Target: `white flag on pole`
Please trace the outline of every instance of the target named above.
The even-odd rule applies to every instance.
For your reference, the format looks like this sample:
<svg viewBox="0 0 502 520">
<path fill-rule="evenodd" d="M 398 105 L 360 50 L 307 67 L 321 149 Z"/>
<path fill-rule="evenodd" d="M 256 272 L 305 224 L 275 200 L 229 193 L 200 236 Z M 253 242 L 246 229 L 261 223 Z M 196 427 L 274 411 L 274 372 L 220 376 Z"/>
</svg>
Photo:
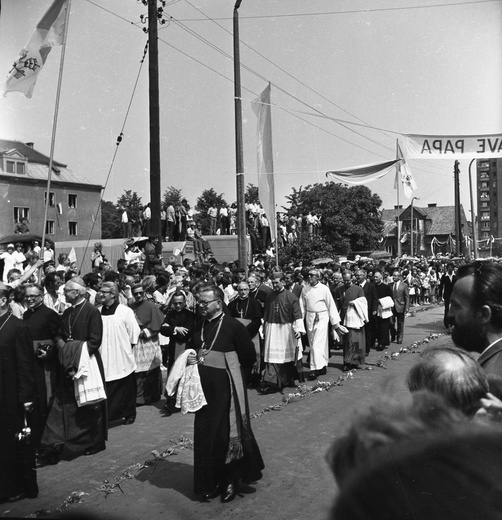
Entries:
<svg viewBox="0 0 502 520">
<path fill-rule="evenodd" d="M 21 51 L 17 59 L 14 63 L 2 88 L 3 97 L 9 92 L 17 91 L 25 94 L 26 98 L 31 98 L 39 74 L 44 65 L 48 55 L 53 47 L 58 45 L 62 45 L 65 33 L 66 17 L 68 6 L 68 0 L 55 0 L 37 25 L 33 34 L 26 46 Z"/>
<path fill-rule="evenodd" d="M 398 176 L 400 176 L 403 187 L 403 191 L 405 196 L 409 199 L 411 198 L 413 193 L 417 188 L 417 186 L 412 174 L 404 157 L 401 150 L 399 143 L 397 143 L 397 159 L 399 160 L 396 164 L 396 181 Z"/>
</svg>

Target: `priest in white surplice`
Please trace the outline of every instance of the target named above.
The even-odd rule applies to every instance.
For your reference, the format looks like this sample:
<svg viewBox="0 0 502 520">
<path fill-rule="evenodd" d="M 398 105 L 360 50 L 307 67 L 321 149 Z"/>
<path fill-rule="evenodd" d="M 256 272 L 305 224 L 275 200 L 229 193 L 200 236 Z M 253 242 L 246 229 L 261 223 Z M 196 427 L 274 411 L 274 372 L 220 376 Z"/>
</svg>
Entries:
<svg viewBox="0 0 502 520">
<path fill-rule="evenodd" d="M 308 339 L 310 347 L 310 374 L 309 379 L 316 379 L 318 376 L 326 374 L 329 357 L 328 335 L 329 331 L 329 322 L 338 333 L 344 334 L 348 331 L 340 322 L 340 317 L 334 300 L 330 290 L 326 285 L 320 283 L 320 271 L 317 269 L 310 269 L 308 279 L 308 284 L 303 290 L 301 296 L 301 303 L 302 311 L 305 317 Z"/>
<path fill-rule="evenodd" d="M 104 282 L 97 295 L 102 304 L 101 310 L 103 325 L 103 338 L 101 346 L 101 353 L 104 367 L 108 404 L 108 419 L 112 421 L 123 418 L 123 424 L 133 424 L 136 417 L 136 395 L 137 391 L 135 371 L 137 367 L 133 351 L 134 346 L 138 343 L 140 329 L 132 309 L 118 302 L 118 289 L 114 282 Z"/>
<path fill-rule="evenodd" d="M 301 356 L 298 351 L 300 335 L 305 333 L 299 299 L 291 292 L 285 290 L 285 279 L 283 273 L 273 273 L 273 291 L 267 295 L 264 312 L 264 331 L 265 335 L 264 348 L 264 354 L 265 368 L 262 383 L 261 393 L 269 393 L 277 391 L 286 386 L 294 386 L 298 376 L 297 363 Z"/>
</svg>

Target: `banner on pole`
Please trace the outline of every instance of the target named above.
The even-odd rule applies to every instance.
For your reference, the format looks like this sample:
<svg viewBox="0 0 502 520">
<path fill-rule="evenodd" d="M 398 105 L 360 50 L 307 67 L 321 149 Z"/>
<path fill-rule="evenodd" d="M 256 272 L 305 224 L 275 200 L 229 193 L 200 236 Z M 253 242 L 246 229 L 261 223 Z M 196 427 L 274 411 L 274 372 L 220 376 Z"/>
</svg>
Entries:
<svg viewBox="0 0 502 520">
<path fill-rule="evenodd" d="M 17 59 L 14 63 L 2 88 L 3 97 L 9 92 L 17 91 L 25 94 L 26 98 L 31 98 L 38 76 L 46 61 L 48 55 L 54 46 L 61 45 L 64 39 L 65 29 L 66 14 L 68 7 L 68 0 L 55 0 L 37 25 L 35 31 L 27 44 L 21 51 Z"/>
<path fill-rule="evenodd" d="M 404 195 L 409 199 L 411 198 L 413 193 L 417 188 L 417 186 L 413 176 L 403 155 L 398 141 L 397 144 L 397 159 L 400 159 L 396 164 L 396 181 L 398 176 L 399 176 L 403 186 Z"/>
<path fill-rule="evenodd" d="M 465 136 L 457 135 L 419 135 L 403 134 L 404 155 L 407 159 L 412 158 L 447 159 L 460 159 L 494 157 L 502 157 L 502 134 L 472 135 Z"/>
<path fill-rule="evenodd" d="M 260 202 L 264 209 L 270 225 L 270 230 L 272 242 L 274 242 L 276 235 L 276 224 L 275 195 L 273 169 L 272 135 L 270 97 L 271 87 L 270 82 L 259 97 L 252 102 L 252 108 L 257 117 L 257 131 L 258 137 L 257 154 L 259 179 L 258 184 L 258 191 Z"/>
</svg>

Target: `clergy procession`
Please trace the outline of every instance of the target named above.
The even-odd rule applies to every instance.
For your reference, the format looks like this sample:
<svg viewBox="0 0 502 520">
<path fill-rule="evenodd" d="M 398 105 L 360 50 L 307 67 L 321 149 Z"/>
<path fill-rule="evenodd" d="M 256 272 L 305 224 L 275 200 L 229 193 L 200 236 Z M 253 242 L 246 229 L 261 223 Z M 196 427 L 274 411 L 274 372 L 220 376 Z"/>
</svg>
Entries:
<svg viewBox="0 0 502 520">
<path fill-rule="evenodd" d="M 109 427 L 134 428 L 139 407 L 155 406 L 168 429 L 179 413 L 194 413 L 193 438 L 194 447 L 193 492 L 207 501 L 218 497 L 225 504 L 239 496 L 240 485 L 258 484 L 266 466 L 252 429 L 248 395 L 287 394 L 327 376 L 333 355 L 340 350 L 339 373 L 349 375 L 366 368 L 368 355 L 402 343 L 410 312 L 445 300 L 444 331 L 467 350 L 475 350 L 476 335 L 465 324 L 464 296 L 454 292 L 470 267 L 463 262 L 396 259 L 391 263 L 360 259 L 356 261 L 324 262 L 323 267 L 298 265 L 289 261 L 280 267 L 258 259 L 244 270 L 237 263 L 186 261 L 182 264 L 167 264 L 153 253 L 149 262 L 121 262 L 115 271 L 104 261 L 82 277 L 71 266 L 46 262 L 39 274 L 41 283 L 11 278 L 0 287 L 2 374 L 2 394 L 1 501 L 10 503 L 38 496 L 37 469 L 84 456 L 98 457 L 107 447 Z M 439 279 L 432 292 L 425 293 L 411 304 L 410 291 L 419 272 Z M 502 268 L 495 262 L 478 262 L 474 272 L 491 274 L 490 283 L 502 283 Z M 496 395 L 498 373 L 495 356 L 485 356 L 493 371 L 490 391 Z M 491 399 L 488 406 L 498 410 L 499 400 L 485 390 L 480 397 Z M 433 375 L 422 375 L 420 385 L 433 386 Z M 24 438 L 21 448 L 15 434 Z"/>
<path fill-rule="evenodd" d="M 502 520 L 502 211 L 501 58 L 501 2 L 494 0 L 385 0 L 286 2 L 155 0 L 15 0 L 0 6 L 0 69 L 7 73 L 0 94 L 0 517 L 40 518 L 278 520 Z"/>
</svg>

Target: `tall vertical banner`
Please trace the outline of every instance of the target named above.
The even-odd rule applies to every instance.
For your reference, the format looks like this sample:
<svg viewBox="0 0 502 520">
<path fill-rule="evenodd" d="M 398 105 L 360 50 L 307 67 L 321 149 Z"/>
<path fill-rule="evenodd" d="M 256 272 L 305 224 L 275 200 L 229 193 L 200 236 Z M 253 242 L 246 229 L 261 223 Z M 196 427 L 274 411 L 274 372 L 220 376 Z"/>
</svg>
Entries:
<svg viewBox="0 0 502 520">
<path fill-rule="evenodd" d="M 25 94 L 26 98 L 31 98 L 38 76 L 44 65 L 48 56 L 53 46 L 62 45 L 65 34 L 65 26 L 66 14 L 69 4 L 68 0 L 54 0 L 52 4 L 37 25 L 33 34 L 26 46 L 21 51 L 18 58 L 14 63 L 2 88 L 2 92 L 4 96 L 9 92 L 17 91 Z"/>
<path fill-rule="evenodd" d="M 271 114 L 270 100 L 271 96 L 271 83 L 262 92 L 252 103 L 252 108 L 257 117 L 257 135 L 258 139 L 257 148 L 258 174 L 259 174 L 258 191 L 260 201 L 264 209 L 270 224 L 271 239 L 275 242 L 277 225 L 276 221 L 275 194 L 274 187 L 273 164 L 272 133 Z"/>
</svg>

